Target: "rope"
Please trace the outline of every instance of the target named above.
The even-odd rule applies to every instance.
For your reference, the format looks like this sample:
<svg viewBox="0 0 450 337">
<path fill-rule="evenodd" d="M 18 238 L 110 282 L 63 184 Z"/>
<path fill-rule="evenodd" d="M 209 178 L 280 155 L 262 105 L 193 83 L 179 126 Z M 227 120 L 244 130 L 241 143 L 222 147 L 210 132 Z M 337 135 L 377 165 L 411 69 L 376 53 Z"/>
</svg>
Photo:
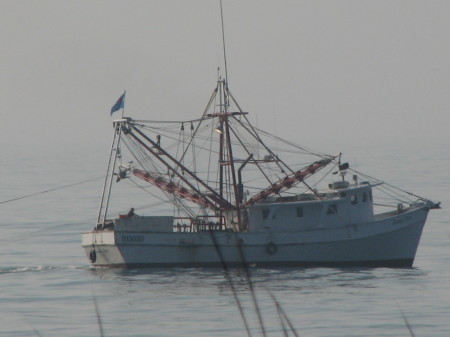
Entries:
<svg viewBox="0 0 450 337">
<path fill-rule="evenodd" d="M 18 234 L 8 237 L 1 239 L 0 242 L 3 245 L 11 244 L 20 241 L 24 240 L 40 235 L 53 232 L 59 230 L 61 227 L 77 225 L 86 225 L 90 223 L 89 220 L 81 220 L 83 221 L 79 221 L 73 222 L 60 224 L 52 226 L 22 234 Z"/>
<path fill-rule="evenodd" d="M 3 201 L 0 202 L 0 204 L 3 204 L 23 199 L 27 198 L 46 193 L 55 191 L 61 189 L 67 188 L 79 185 L 96 180 L 101 178 L 105 178 L 102 176 L 98 176 L 100 177 L 97 177 L 75 183 L 70 184 L 57 187 L 51 189 L 33 193 L 31 194 L 26 195 Z"/>
</svg>

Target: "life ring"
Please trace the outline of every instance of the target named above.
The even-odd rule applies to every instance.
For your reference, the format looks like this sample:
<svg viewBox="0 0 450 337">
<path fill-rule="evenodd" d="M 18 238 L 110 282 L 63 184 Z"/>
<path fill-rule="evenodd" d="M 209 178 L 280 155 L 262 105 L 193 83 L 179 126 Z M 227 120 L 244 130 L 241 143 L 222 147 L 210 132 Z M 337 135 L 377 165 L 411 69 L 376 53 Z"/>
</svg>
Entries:
<svg viewBox="0 0 450 337">
<path fill-rule="evenodd" d="M 96 261 L 96 253 L 95 249 L 92 249 L 89 254 L 89 258 L 91 262 L 91 263 L 95 263 Z"/>
<path fill-rule="evenodd" d="M 267 252 L 272 255 L 276 253 L 277 251 L 277 247 L 272 241 L 268 243 L 266 247 Z"/>
</svg>

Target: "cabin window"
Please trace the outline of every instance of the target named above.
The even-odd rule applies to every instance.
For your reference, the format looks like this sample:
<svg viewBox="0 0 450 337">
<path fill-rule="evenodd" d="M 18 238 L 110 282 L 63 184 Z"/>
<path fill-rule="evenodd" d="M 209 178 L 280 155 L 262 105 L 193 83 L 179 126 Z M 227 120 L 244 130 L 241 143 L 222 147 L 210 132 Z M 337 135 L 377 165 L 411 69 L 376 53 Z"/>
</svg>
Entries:
<svg viewBox="0 0 450 337">
<path fill-rule="evenodd" d="M 303 217 L 303 207 L 297 207 L 296 209 L 296 213 L 297 217 Z"/>
<path fill-rule="evenodd" d="M 270 209 L 263 209 L 262 211 L 262 215 L 263 219 L 267 219 L 269 215 L 270 211 Z"/>
<path fill-rule="evenodd" d="M 327 209 L 327 210 L 326 214 L 328 215 L 337 214 L 337 205 L 335 204 L 330 204 Z"/>
<path fill-rule="evenodd" d="M 356 205 L 357 203 L 357 195 L 351 195 L 351 203 L 352 205 Z"/>
<path fill-rule="evenodd" d="M 347 192 L 341 192 L 340 195 L 341 198 L 345 198 L 347 194 L 345 193 Z"/>
<path fill-rule="evenodd" d="M 366 202 L 367 200 L 367 194 L 364 192 L 362 195 L 362 202 Z"/>
</svg>

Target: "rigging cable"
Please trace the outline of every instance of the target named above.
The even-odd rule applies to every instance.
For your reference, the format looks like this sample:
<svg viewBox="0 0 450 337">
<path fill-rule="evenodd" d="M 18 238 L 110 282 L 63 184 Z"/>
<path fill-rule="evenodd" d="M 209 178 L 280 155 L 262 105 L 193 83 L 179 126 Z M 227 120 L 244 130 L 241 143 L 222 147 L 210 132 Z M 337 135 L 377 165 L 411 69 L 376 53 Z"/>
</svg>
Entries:
<svg viewBox="0 0 450 337">
<path fill-rule="evenodd" d="M 78 221 L 69 222 L 55 225 L 39 229 L 23 234 L 17 234 L 7 237 L 1 238 L 0 243 L 3 245 L 11 244 L 17 242 L 29 239 L 37 236 L 54 232 L 58 231 L 60 228 L 77 225 L 77 229 L 81 225 L 91 225 L 93 222 L 91 217 L 87 219 L 82 219 Z M 134 208 L 138 209 L 137 210 L 141 209 L 145 209 L 162 205 L 167 201 L 159 201 L 159 202 L 151 204 L 142 205 Z M 119 210 L 119 214 L 128 212 L 129 211 L 124 209 L 120 211 Z"/>
<path fill-rule="evenodd" d="M 103 176 L 99 176 L 97 177 L 70 184 L 57 187 L 51 189 L 33 193 L 19 197 L 14 198 L 7 200 L 1 201 L 0 204 L 3 204 L 23 199 L 27 198 L 46 193 L 55 191 L 61 189 L 67 188 L 79 185 L 96 180 L 101 178 L 105 178 Z"/>
<path fill-rule="evenodd" d="M 183 200 L 175 195 L 165 192 L 164 195 L 166 195 L 168 198 L 173 200 L 174 204 L 177 203 L 180 205 L 180 208 L 183 208 L 188 215 L 194 217 L 195 217 L 195 213 L 189 208 Z M 140 185 L 132 179 L 131 178 L 127 181 L 132 183 L 146 193 L 159 200 L 160 200 L 160 202 L 156 204 L 149 205 L 149 206 L 153 207 L 157 205 L 159 206 L 167 203 L 168 201 L 157 195 L 152 193 L 149 191 L 144 187 Z"/>
<path fill-rule="evenodd" d="M 406 197 L 400 193 L 403 193 L 409 196 L 417 198 L 423 201 L 427 201 L 427 199 L 413 193 L 397 187 L 385 182 L 381 182 L 383 183 L 378 188 L 378 190 L 384 193 L 394 199 L 400 201 L 405 202 L 405 200 L 401 200 Z M 380 182 L 380 180 L 358 171 L 354 169 L 349 170 L 367 179 L 371 180 L 375 182 Z M 410 199 L 405 203 L 414 203 L 412 199 Z M 389 192 L 394 194 L 398 196 L 396 197 L 391 195 Z"/>
<path fill-rule="evenodd" d="M 190 128 L 191 132 L 190 136 L 192 140 L 192 153 L 193 163 L 192 161 L 193 167 L 193 171 L 196 175 L 197 174 L 196 155 L 196 147 L 194 135 L 194 126 L 192 122 Z"/>
<path fill-rule="evenodd" d="M 59 230 L 59 228 L 67 226 L 78 225 L 86 225 L 92 223 L 92 219 L 85 219 L 85 220 L 73 222 L 65 223 L 47 227 L 43 229 L 36 230 L 25 234 L 18 234 L 8 237 L 0 239 L 0 243 L 3 245 L 11 244 L 20 241 L 24 240 L 40 235 L 47 233 L 50 233 Z"/>
</svg>

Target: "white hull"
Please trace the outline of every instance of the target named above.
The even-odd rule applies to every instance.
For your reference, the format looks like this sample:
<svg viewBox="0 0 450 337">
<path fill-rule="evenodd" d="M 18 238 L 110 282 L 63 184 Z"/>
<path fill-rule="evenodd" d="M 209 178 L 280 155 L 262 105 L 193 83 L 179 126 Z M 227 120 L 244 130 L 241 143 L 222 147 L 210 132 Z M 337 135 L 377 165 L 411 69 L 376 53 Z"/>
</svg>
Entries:
<svg viewBox="0 0 450 337">
<path fill-rule="evenodd" d="M 95 249 L 95 259 L 94 266 L 105 267 L 219 267 L 223 264 L 218 252 L 228 266 L 241 265 L 243 260 L 248 264 L 271 267 L 284 266 L 371 266 L 408 267 L 412 266 L 428 211 L 427 206 L 408 210 L 403 213 L 361 225 L 348 225 L 337 228 L 327 228 L 295 232 L 228 232 L 222 231 L 187 233 L 165 233 L 129 232 L 109 230 L 95 231 L 83 234 L 83 246 L 88 257 Z M 240 254 L 239 244 L 244 254 Z"/>
</svg>

